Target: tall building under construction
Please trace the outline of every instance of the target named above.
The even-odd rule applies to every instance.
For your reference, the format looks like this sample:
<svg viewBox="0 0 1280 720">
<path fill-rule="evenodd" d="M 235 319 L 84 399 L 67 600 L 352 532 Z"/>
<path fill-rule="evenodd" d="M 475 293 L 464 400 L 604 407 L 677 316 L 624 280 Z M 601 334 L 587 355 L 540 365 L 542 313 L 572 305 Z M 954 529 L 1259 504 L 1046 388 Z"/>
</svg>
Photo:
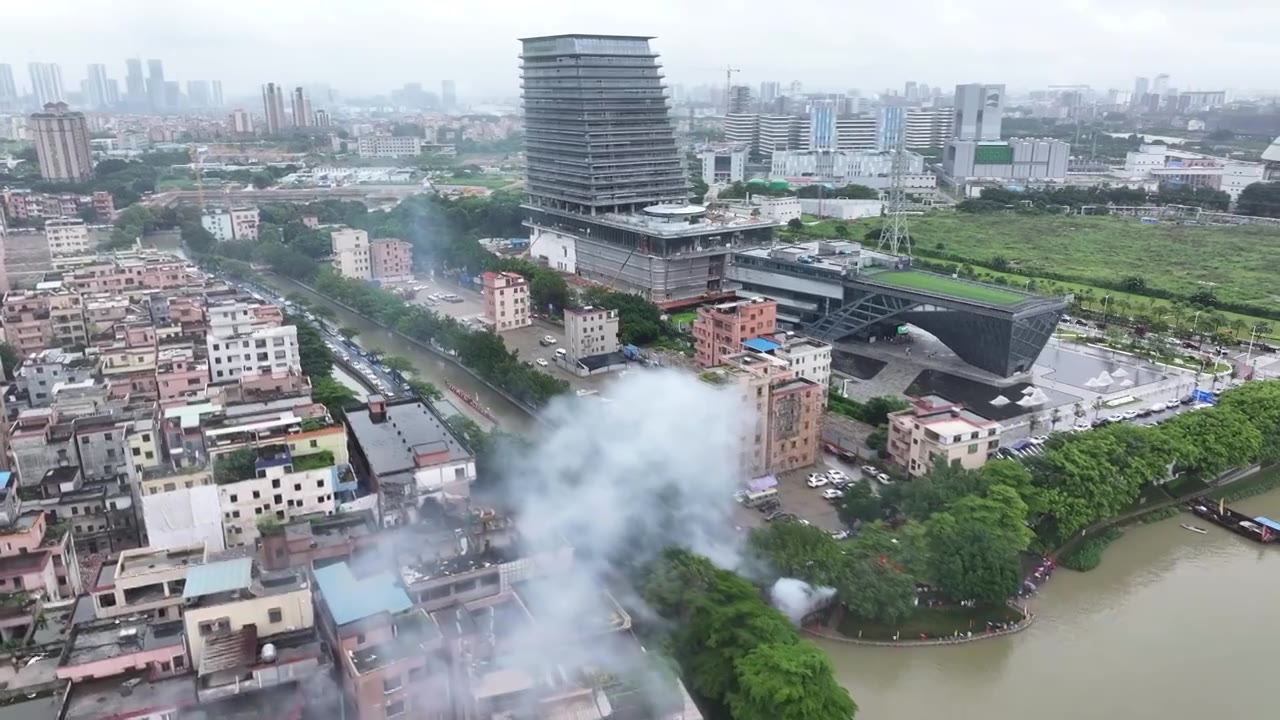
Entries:
<svg viewBox="0 0 1280 720">
<path fill-rule="evenodd" d="M 775 223 L 768 220 L 709 212 L 706 208 L 688 204 L 689 188 L 675 139 L 658 59 L 646 37 L 578 35 L 562 35 L 522 39 L 522 69 L 528 194 L 526 226 L 530 229 L 531 253 L 552 267 L 620 290 L 634 292 L 660 304 L 720 295 L 731 250 L 770 242 Z"/>
</svg>

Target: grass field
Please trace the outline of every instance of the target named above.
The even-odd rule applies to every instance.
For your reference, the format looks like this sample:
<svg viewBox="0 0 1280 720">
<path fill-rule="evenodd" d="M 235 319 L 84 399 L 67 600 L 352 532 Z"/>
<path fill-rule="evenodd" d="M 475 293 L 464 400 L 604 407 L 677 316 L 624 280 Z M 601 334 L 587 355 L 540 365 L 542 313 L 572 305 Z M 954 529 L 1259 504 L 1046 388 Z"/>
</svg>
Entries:
<svg viewBox="0 0 1280 720">
<path fill-rule="evenodd" d="M 916 253 L 926 256 L 936 252 L 953 253 L 986 265 L 994 257 L 1007 258 L 1014 270 L 1036 275 L 1038 270 L 1118 282 L 1132 275 L 1142 275 L 1148 286 L 1187 295 L 1210 285 L 1221 299 L 1280 309 L 1280 285 L 1275 276 L 1280 264 L 1280 227 L 1258 226 L 1228 227 L 1186 227 L 1169 224 L 1141 224 L 1135 218 L 993 214 L 934 213 L 911 220 L 910 227 Z"/>
<path fill-rule="evenodd" d="M 1026 300 L 1025 296 L 999 288 L 965 282 L 941 275 L 908 270 L 877 273 L 869 277 L 876 282 L 903 288 L 935 293 L 940 295 L 994 305 L 1010 305 Z"/>
<path fill-rule="evenodd" d="M 1241 272 L 1255 291 L 1241 294 L 1235 286 L 1222 285 L 1215 288 L 1220 298 L 1238 300 L 1245 295 L 1266 298 L 1268 288 L 1272 301 L 1254 303 L 1280 308 L 1280 282 L 1268 278 L 1265 262 L 1280 263 L 1280 228 L 1251 227 L 1229 228 L 1196 228 L 1141 224 L 1132 218 L 981 215 L 939 212 L 909 220 L 917 257 L 928 259 L 939 251 L 971 257 L 971 265 L 983 275 L 1004 278 L 1012 288 L 1020 288 L 1046 270 L 1121 279 L 1129 275 L 1142 275 L 1149 286 L 1191 292 L 1203 286 L 1198 282 L 1212 282 L 1207 274 L 1203 279 L 1194 258 L 1169 277 L 1157 273 L 1157 269 L 1178 262 L 1170 260 L 1169 253 L 1196 256 L 1192 249 L 1181 247 L 1176 239 L 1187 231 L 1198 231 L 1196 237 L 1226 238 L 1224 247 L 1239 248 L 1250 243 L 1271 260 L 1257 259 Z M 1173 301 L 1108 289 L 1085 283 L 1061 282 L 1059 292 L 1094 296 L 1092 309 L 1099 310 L 1102 296 L 1110 295 L 1111 307 L 1128 307 L 1131 314 L 1154 305 L 1169 306 Z M 1036 235 L 1039 230 L 1057 240 L 1059 246 L 1042 258 L 1024 246 L 1015 253 L 1007 249 L 1021 241 L 1022 234 Z M 1088 253 L 1097 256 L 1098 233 L 1109 231 L 1116 246 L 1114 266 L 1097 273 Z M 1158 242 L 1161 237 L 1175 246 L 1154 251 L 1162 256 L 1149 262 L 1122 239 L 1128 229 L 1138 232 L 1143 243 Z M 826 220 L 799 233 L 782 230 L 779 236 L 789 239 L 835 237 L 837 221 Z M 1268 340 L 1280 340 L 1280 323 L 1264 318 L 1221 310 L 1228 321 L 1241 318 L 1248 327 L 1262 322 L 1274 328 Z M 882 220 L 874 219 L 846 223 L 849 238 L 861 238 L 870 230 L 880 228 Z M 1019 263 L 1020 270 L 1010 272 L 991 270 L 987 264 L 998 255 Z M 1078 244 L 1060 234 L 1077 222 L 1092 228 Z M 1060 270 L 1046 259 L 1065 254 L 1079 257 Z M 1081 267 L 1091 268 L 1087 274 Z"/>
<path fill-rule="evenodd" d="M 450 185 L 483 187 L 493 190 L 499 190 L 518 182 L 521 178 L 505 175 L 477 175 L 475 176 L 451 177 L 438 180 L 439 184 Z"/>
</svg>

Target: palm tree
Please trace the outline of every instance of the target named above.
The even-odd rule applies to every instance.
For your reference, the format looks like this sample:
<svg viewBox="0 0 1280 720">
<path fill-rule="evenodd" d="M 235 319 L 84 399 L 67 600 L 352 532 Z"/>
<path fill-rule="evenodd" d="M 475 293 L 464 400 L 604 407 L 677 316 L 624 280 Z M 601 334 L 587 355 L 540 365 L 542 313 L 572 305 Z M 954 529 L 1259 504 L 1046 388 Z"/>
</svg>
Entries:
<svg viewBox="0 0 1280 720">
<path fill-rule="evenodd" d="M 1074 415 L 1077 419 L 1081 419 L 1086 416 L 1087 412 L 1084 406 L 1083 402 L 1076 402 L 1073 408 Z"/>
<path fill-rule="evenodd" d="M 1094 417 L 1096 419 L 1105 405 L 1104 398 L 1100 395 L 1095 397 L 1092 403 L 1092 407 L 1095 413 Z"/>
<path fill-rule="evenodd" d="M 1181 301 L 1175 301 L 1169 311 L 1172 316 L 1174 327 L 1180 329 L 1183 321 L 1187 318 L 1187 306 Z"/>
<path fill-rule="evenodd" d="M 1062 418 L 1062 414 L 1059 408 L 1054 407 L 1050 415 L 1051 426 L 1051 430 L 1055 430 L 1057 422 L 1059 422 Z"/>
<path fill-rule="evenodd" d="M 1233 318 L 1228 325 L 1234 337 L 1238 339 L 1240 333 L 1248 329 L 1248 325 L 1242 318 Z"/>
<path fill-rule="evenodd" d="M 1033 434 L 1043 424 L 1041 419 L 1037 414 L 1032 414 L 1028 420 L 1028 424 L 1029 432 Z"/>
</svg>

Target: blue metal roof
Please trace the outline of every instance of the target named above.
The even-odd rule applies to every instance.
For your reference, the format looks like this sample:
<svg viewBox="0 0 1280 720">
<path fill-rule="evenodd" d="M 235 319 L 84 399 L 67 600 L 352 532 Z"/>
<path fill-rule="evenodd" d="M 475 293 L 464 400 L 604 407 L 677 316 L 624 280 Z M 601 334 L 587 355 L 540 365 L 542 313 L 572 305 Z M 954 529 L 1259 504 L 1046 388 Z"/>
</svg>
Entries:
<svg viewBox="0 0 1280 720">
<path fill-rule="evenodd" d="M 252 558 L 237 558 L 230 560 L 205 564 L 190 568 L 187 573 L 183 596 L 184 600 L 249 587 L 252 581 Z"/>
<path fill-rule="evenodd" d="M 760 352 L 771 352 L 781 347 L 780 344 L 761 338 L 753 338 L 742 343 L 744 347 Z"/>
<path fill-rule="evenodd" d="M 1274 531 L 1280 532 L 1280 524 L 1263 516 L 1255 517 L 1254 521 Z"/>
<path fill-rule="evenodd" d="M 12 473 L 5 471 L 0 471 L 0 489 L 6 489 L 9 485 L 12 478 Z"/>
<path fill-rule="evenodd" d="M 385 572 L 359 579 L 355 578 L 346 563 L 336 564 L 316 569 L 314 573 L 318 586 L 335 624 L 341 626 L 383 612 L 394 614 L 408 610 L 413 606 L 405 590 L 396 583 L 396 578 L 389 573 Z"/>
</svg>

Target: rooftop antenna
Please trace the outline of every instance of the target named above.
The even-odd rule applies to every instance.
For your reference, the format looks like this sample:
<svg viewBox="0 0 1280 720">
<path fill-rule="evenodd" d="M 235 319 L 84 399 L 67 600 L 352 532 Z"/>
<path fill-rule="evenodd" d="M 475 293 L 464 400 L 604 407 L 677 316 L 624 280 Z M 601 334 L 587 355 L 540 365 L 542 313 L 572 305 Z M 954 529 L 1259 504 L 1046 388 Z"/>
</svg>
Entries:
<svg viewBox="0 0 1280 720">
<path fill-rule="evenodd" d="M 906 216 L 905 178 L 906 172 L 905 145 L 905 132 L 899 131 L 895 141 L 891 169 L 889 193 L 885 211 L 886 215 L 879 241 L 878 249 L 894 255 L 911 257 L 911 241 Z"/>
</svg>

